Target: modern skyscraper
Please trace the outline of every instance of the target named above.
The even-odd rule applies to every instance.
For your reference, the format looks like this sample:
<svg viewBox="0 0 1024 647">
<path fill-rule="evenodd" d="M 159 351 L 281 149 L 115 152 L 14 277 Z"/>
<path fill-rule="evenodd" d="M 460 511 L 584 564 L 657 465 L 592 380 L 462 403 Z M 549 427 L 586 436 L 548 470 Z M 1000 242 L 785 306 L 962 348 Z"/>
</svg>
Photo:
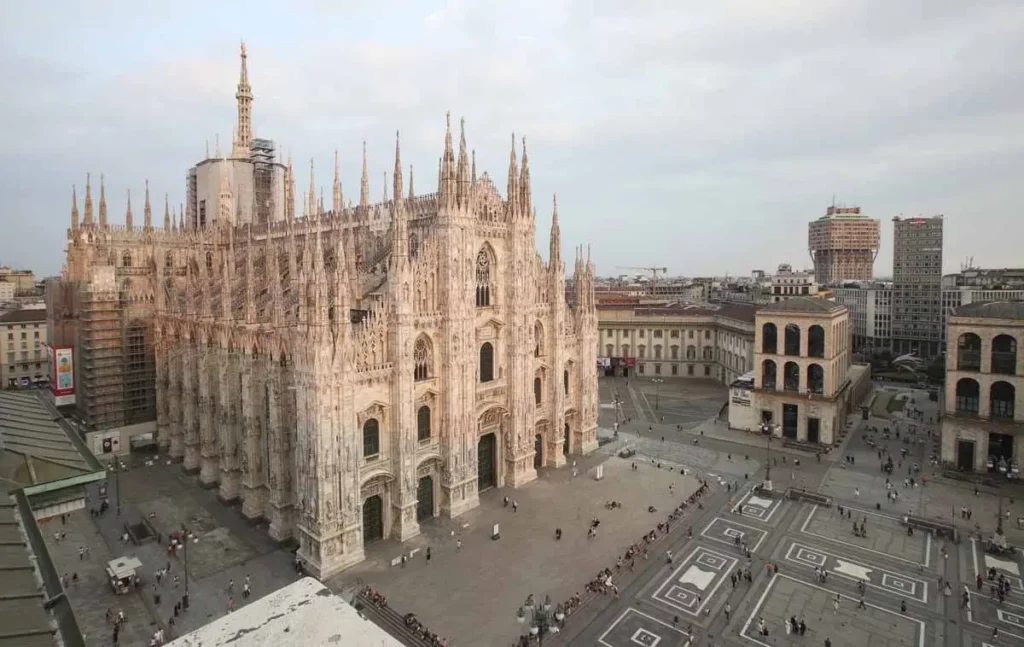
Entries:
<svg viewBox="0 0 1024 647">
<path fill-rule="evenodd" d="M 825 215 L 809 224 L 808 246 L 811 257 L 814 263 L 815 279 L 819 285 L 839 284 L 845 281 L 862 281 L 871 280 L 873 275 L 873 264 L 880 245 L 880 222 L 862 215 L 860 207 L 843 207 L 829 206 Z"/>
<path fill-rule="evenodd" d="M 922 358 L 934 357 L 942 352 L 942 277 L 943 215 L 933 217 L 893 218 L 894 239 L 892 322 L 892 351 L 897 354 L 913 353 Z"/>
</svg>

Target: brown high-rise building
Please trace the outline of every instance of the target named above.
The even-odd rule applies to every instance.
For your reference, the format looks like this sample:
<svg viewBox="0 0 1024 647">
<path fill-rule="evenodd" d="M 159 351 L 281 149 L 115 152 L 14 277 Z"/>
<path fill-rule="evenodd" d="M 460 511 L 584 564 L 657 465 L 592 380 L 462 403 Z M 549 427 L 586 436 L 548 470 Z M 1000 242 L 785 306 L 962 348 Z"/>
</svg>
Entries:
<svg viewBox="0 0 1024 647">
<path fill-rule="evenodd" d="M 880 222 L 862 215 L 860 207 L 843 207 L 829 206 L 825 215 L 809 224 L 809 252 L 814 263 L 815 279 L 819 285 L 837 284 L 846 281 L 863 281 L 872 279 L 874 261 L 879 249 L 880 237 Z"/>
</svg>

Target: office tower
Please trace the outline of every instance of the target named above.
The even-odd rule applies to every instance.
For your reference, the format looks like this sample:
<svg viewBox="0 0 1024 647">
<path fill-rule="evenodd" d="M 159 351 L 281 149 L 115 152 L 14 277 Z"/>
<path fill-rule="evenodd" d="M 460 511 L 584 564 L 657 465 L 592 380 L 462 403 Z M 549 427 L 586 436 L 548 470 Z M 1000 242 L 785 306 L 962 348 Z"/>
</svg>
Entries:
<svg viewBox="0 0 1024 647">
<path fill-rule="evenodd" d="M 931 217 L 904 218 L 898 217 L 893 218 L 894 240 L 892 320 L 892 349 L 895 354 L 913 353 L 919 357 L 928 358 L 941 354 L 942 324 L 942 275 L 943 215 Z"/>
</svg>

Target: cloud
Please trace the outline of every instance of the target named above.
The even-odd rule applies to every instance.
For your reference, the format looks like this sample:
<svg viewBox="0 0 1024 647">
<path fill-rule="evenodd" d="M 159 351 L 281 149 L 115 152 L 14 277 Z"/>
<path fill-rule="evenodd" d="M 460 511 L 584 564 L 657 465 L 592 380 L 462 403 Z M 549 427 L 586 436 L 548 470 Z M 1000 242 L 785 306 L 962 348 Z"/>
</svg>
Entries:
<svg viewBox="0 0 1024 647">
<path fill-rule="evenodd" d="M 346 193 L 358 186 L 361 141 L 368 140 L 373 196 L 392 163 L 394 130 L 401 129 L 404 161 L 415 165 L 418 191 L 432 190 L 447 111 L 467 117 L 467 136 L 479 162 L 504 187 L 511 131 L 528 136 L 537 204 L 547 212 L 551 193 L 558 191 L 566 246 L 592 242 L 599 271 L 652 262 L 690 276 L 806 262 L 806 226 L 836 194 L 883 221 L 883 249 L 875 273 L 888 274 L 891 261 L 890 216 L 938 211 L 947 214 L 947 270 L 968 254 L 991 266 L 1020 264 L 1014 241 L 1024 233 L 1014 190 L 1024 148 L 1019 126 L 1024 108 L 1024 9 L 1018 2 L 947 0 L 884 2 L 722 0 L 716 4 L 655 0 L 626 4 L 609 0 L 527 0 L 515 3 L 302 0 L 288 10 L 270 4 L 223 2 L 197 24 L 198 0 L 175 4 L 114 2 L 86 12 L 70 1 L 39 7 L 22 3 L 5 10 L 0 85 L 15 89 L 0 107 L 0 119 L 11 126 L 0 156 L 3 223 L 22 243 L 2 261 L 53 273 L 60 265 L 71 183 L 83 183 L 85 171 L 106 172 L 113 214 L 124 191 L 149 177 L 155 194 L 170 193 L 172 204 L 182 201 L 185 171 L 219 135 L 225 150 L 231 141 L 239 36 L 248 41 L 257 133 L 279 141 L 305 173 L 309 156 L 316 159 L 318 181 L 328 182 L 334 149 L 340 149 Z M 543 213 L 538 237 L 546 238 L 547 214 Z"/>
</svg>

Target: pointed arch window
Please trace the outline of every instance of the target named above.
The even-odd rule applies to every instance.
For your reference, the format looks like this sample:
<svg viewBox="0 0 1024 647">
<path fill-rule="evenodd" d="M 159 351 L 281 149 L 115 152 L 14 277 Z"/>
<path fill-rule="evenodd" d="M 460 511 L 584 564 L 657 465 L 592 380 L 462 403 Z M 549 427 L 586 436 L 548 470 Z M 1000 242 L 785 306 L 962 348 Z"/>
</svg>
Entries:
<svg viewBox="0 0 1024 647">
<path fill-rule="evenodd" d="M 206 267 L 209 273 L 212 275 L 214 262 L 213 261 L 213 256 L 212 252 L 206 252 Z"/>
<path fill-rule="evenodd" d="M 479 377 L 481 383 L 487 383 L 494 380 L 494 349 L 490 342 L 486 342 L 480 347 L 479 356 Z"/>
<path fill-rule="evenodd" d="M 380 453 L 380 431 L 378 419 L 370 418 L 363 424 L 363 455 L 364 459 L 369 459 L 376 458 Z"/>
<path fill-rule="evenodd" d="M 486 249 L 481 249 L 478 253 L 476 261 L 476 307 L 488 307 L 492 305 L 492 293 L 493 289 L 491 256 Z"/>
<path fill-rule="evenodd" d="M 432 435 L 432 431 L 431 410 L 429 406 L 423 404 L 417 411 L 417 436 L 419 441 L 429 440 Z"/>
<path fill-rule="evenodd" d="M 420 381 L 430 379 L 431 353 L 426 338 L 422 337 L 416 341 L 414 348 L 414 381 Z"/>
<path fill-rule="evenodd" d="M 174 262 L 174 257 L 172 251 L 167 251 L 165 255 L 165 268 L 173 268 Z"/>
<path fill-rule="evenodd" d="M 563 371 L 563 378 L 564 394 L 569 396 L 570 386 L 570 371 L 568 368 Z"/>
<path fill-rule="evenodd" d="M 132 259 L 131 252 L 127 250 L 122 253 L 122 266 L 126 268 L 132 267 Z"/>
<path fill-rule="evenodd" d="M 535 405 L 540 406 L 542 402 L 542 380 L 539 376 L 534 378 L 534 385 Z"/>
<path fill-rule="evenodd" d="M 535 323 L 534 331 L 535 345 L 535 357 L 539 357 L 543 356 L 545 351 L 544 346 L 543 326 L 539 321 Z"/>
</svg>

